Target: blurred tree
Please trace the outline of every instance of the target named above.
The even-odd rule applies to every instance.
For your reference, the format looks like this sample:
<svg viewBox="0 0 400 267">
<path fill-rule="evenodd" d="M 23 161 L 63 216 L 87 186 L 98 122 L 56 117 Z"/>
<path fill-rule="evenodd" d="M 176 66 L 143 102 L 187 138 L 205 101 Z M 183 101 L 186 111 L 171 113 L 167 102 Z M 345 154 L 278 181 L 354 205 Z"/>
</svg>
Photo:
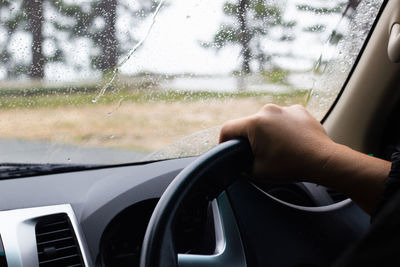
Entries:
<svg viewBox="0 0 400 267">
<path fill-rule="evenodd" d="M 157 7 L 158 2 L 154 1 L 146 1 L 144 0 L 136 1 L 134 5 L 130 5 L 122 0 L 91 0 L 90 5 L 70 4 L 63 0 L 50 0 L 52 4 L 62 15 L 73 19 L 75 23 L 65 23 L 62 21 L 54 23 L 57 29 L 68 33 L 70 38 L 81 38 L 79 37 L 89 38 L 97 49 L 92 56 L 92 67 L 99 69 L 105 74 L 109 73 L 118 64 L 118 55 L 127 52 L 137 40 L 128 33 L 129 36 L 124 36 L 126 42 L 131 44 L 127 46 L 121 45 L 122 41 L 117 35 L 117 31 L 116 27 L 118 8 L 128 13 L 132 19 L 130 28 L 134 28 L 142 20 Z"/>
<path fill-rule="evenodd" d="M 98 15 L 102 16 L 104 20 L 104 26 L 101 32 L 97 36 L 98 44 L 102 52 L 95 60 L 95 65 L 103 71 L 107 71 L 112 69 L 113 67 L 117 65 L 118 50 L 118 43 L 116 33 L 116 20 L 117 0 L 103 0 L 98 4 L 97 11 Z"/>
<path fill-rule="evenodd" d="M 32 54 L 32 62 L 31 67 L 28 74 L 31 78 L 36 79 L 40 79 L 44 78 L 44 70 L 45 58 L 43 54 L 43 43 L 44 39 L 42 31 L 43 25 L 43 0 L 25 0 L 24 3 L 26 10 L 27 17 L 29 30 L 32 35 L 32 44 L 31 48 Z"/>
<path fill-rule="evenodd" d="M 202 43 L 206 47 L 213 47 L 218 50 L 223 49 L 227 44 L 239 45 L 241 49 L 242 62 L 241 63 L 241 73 L 246 74 L 251 73 L 251 60 L 257 61 L 260 70 L 264 69 L 266 63 L 271 60 L 271 55 L 262 49 L 261 41 L 263 37 L 269 34 L 272 28 L 281 28 L 280 36 L 275 37 L 276 41 L 290 41 L 294 40 L 294 36 L 290 34 L 287 30 L 292 28 L 296 25 L 296 21 L 285 21 L 283 17 L 283 5 L 279 7 L 278 3 L 274 3 L 266 0 L 230 0 L 224 4 L 223 11 L 226 15 L 233 19 L 228 23 L 223 23 L 217 33 L 215 34 L 211 43 Z"/>
<path fill-rule="evenodd" d="M 0 10 L 6 14 L 0 22 L 0 27 L 3 32 L 4 40 L 1 45 L 0 50 L 0 62 L 2 66 L 6 68 L 8 77 L 16 77 L 22 75 L 27 75 L 33 79 L 40 79 L 44 78 L 44 72 L 45 64 L 50 61 L 62 61 L 62 54 L 60 50 L 56 48 L 51 54 L 45 56 L 43 49 L 43 43 L 47 40 L 55 38 L 43 35 L 43 26 L 46 22 L 44 14 L 44 5 L 46 0 L 20 0 L 10 1 L 2 0 L 0 3 Z M 27 48 L 30 50 L 31 58 L 28 63 L 27 60 L 17 61 L 14 57 L 10 43 L 12 39 L 18 33 L 26 33 L 31 35 L 31 45 Z M 29 54 L 21 51 L 17 51 L 21 54 Z M 22 48 L 20 50 L 26 50 Z"/>
<path fill-rule="evenodd" d="M 131 19 L 129 28 L 135 28 L 140 21 L 156 8 L 158 3 L 154 0 L 150 1 L 141 0 L 129 5 L 126 0 L 90 0 L 82 2 L 75 2 L 64 0 L 16 0 L 12 1 L 0 0 L 0 11 L 6 16 L 0 16 L 0 34 L 2 30 L 4 40 L 0 40 L 0 65 L 5 68 L 8 77 L 15 77 L 23 75 L 27 75 L 33 79 L 43 79 L 45 74 L 44 70 L 47 62 L 65 61 L 65 54 L 60 45 L 66 39 L 59 39 L 59 33 L 65 33 L 72 40 L 78 38 L 86 38 L 92 41 L 94 47 L 92 57 L 92 68 L 101 70 L 105 74 L 113 69 L 117 63 L 119 54 L 127 52 L 137 40 L 132 35 L 132 31 L 121 37 L 117 35 L 117 18 L 118 8 L 122 11 L 129 14 Z M 28 63 L 26 60 L 18 61 L 9 44 L 12 39 L 17 33 L 27 33 L 32 37 L 30 49 L 31 58 Z M 51 52 L 46 54 L 43 46 L 46 41 L 52 42 L 54 48 Z M 44 27 L 54 30 L 44 32 Z M 125 45 L 120 45 L 123 39 Z"/>
<path fill-rule="evenodd" d="M 8 17 L 0 16 L 1 34 L 2 38 L 0 40 L 0 62 L 2 66 L 6 69 L 6 75 L 11 76 L 12 69 L 14 69 L 14 67 L 11 60 L 12 56 L 8 48 L 9 43 L 11 35 L 14 31 L 18 23 L 21 19 L 22 14 L 15 15 L 10 10 L 12 5 L 9 1 L 1 0 L 0 3 L 0 13 L 8 13 Z"/>
</svg>

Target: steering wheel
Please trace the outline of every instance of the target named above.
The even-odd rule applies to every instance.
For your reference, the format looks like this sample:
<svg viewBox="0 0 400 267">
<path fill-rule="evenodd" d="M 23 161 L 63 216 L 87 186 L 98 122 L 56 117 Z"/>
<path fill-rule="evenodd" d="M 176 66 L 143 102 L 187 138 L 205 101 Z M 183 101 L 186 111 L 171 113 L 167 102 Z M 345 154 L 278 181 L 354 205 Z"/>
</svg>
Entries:
<svg viewBox="0 0 400 267">
<path fill-rule="evenodd" d="M 246 179 L 236 179 L 252 167 L 253 157 L 249 141 L 240 139 L 226 142 L 221 144 L 199 157 L 184 169 L 170 184 L 160 199 L 153 213 L 147 228 L 142 248 L 140 266 L 145 267 L 178 267 L 192 266 L 203 267 L 226 266 L 276 266 L 330 266 L 349 244 L 360 238 L 369 226 L 369 217 L 349 199 L 325 206 L 313 207 L 298 206 L 285 202 L 258 189 Z M 213 210 L 216 240 L 216 253 L 212 255 L 177 254 L 173 241 L 173 228 L 181 209 L 190 199 L 191 195 L 202 191 L 211 199 L 218 197 L 218 205 L 213 201 Z M 251 262 L 260 257 L 264 258 L 262 262 Z M 269 256 L 264 257 L 266 250 Z"/>
<path fill-rule="evenodd" d="M 142 247 L 140 266 L 145 267 L 153 267 L 178 266 L 178 257 L 173 244 L 173 236 L 172 231 L 175 219 L 180 208 L 191 193 L 200 188 L 206 188 L 208 197 L 211 199 L 216 197 L 225 189 L 236 180 L 239 174 L 250 169 L 253 161 L 253 157 L 250 145 L 248 140 L 240 139 L 224 142 L 202 155 L 180 172 L 180 173 L 171 183 L 161 197 L 152 215 L 147 228 Z M 206 266 L 213 266 L 211 257 L 205 261 L 192 256 L 191 261 L 183 265 Z M 219 266 L 228 266 L 222 262 L 218 262 Z"/>
</svg>

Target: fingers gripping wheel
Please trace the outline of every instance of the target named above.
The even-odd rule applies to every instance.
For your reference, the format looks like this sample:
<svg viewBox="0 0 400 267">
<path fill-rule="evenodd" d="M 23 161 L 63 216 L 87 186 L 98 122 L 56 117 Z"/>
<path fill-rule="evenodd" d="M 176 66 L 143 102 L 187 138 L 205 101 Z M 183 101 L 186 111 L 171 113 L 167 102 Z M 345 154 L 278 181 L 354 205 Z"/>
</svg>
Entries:
<svg viewBox="0 0 400 267">
<path fill-rule="evenodd" d="M 253 157 L 250 145 L 247 140 L 239 139 L 225 142 L 212 149 L 198 158 L 181 172 L 168 187 L 160 199 L 152 215 L 147 228 L 142 248 L 140 266 L 143 267 L 155 267 L 178 266 L 177 259 L 177 254 L 174 248 L 172 234 L 173 225 L 177 214 L 180 208 L 190 194 L 200 188 L 207 189 L 207 194 L 211 199 L 219 195 L 222 191 L 235 181 L 237 176 L 244 171 L 250 170 L 253 161 Z"/>
</svg>

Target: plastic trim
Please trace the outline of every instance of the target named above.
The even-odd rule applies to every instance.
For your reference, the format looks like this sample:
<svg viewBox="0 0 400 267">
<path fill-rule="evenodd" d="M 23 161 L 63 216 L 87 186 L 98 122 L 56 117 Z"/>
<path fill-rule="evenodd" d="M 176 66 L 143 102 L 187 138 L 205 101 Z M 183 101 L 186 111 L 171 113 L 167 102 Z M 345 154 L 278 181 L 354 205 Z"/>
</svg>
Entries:
<svg viewBox="0 0 400 267">
<path fill-rule="evenodd" d="M 253 183 L 249 183 L 262 193 L 272 199 L 286 206 L 299 210 L 311 212 L 325 212 L 334 210 L 339 209 L 348 205 L 352 203 L 352 200 L 348 198 L 344 200 L 330 205 L 318 207 L 309 207 L 301 206 L 289 203 L 281 200 L 269 194 L 263 190 Z"/>
<path fill-rule="evenodd" d="M 5 211 L 0 211 L 0 232 L 2 239 L 7 261 L 9 267 L 38 267 L 38 261 L 36 241 L 35 230 L 36 224 L 41 217 L 56 214 L 65 213 L 69 218 L 77 239 L 85 266 L 92 266 L 88 253 L 88 250 L 75 215 L 72 208 L 69 204 L 62 204 L 64 205 L 59 205 L 20 209 Z"/>
<path fill-rule="evenodd" d="M 220 223 L 216 225 L 216 235 L 217 245 L 215 255 L 204 255 L 182 254 L 178 254 L 178 266 L 183 267 L 187 266 L 206 267 L 229 266 L 234 267 L 238 266 L 242 267 L 247 266 L 244 249 L 234 214 L 225 192 L 218 198 L 219 207 L 213 202 L 213 212 L 216 217 L 214 217 L 214 222 Z M 218 234 L 223 239 L 218 239 Z"/>
</svg>

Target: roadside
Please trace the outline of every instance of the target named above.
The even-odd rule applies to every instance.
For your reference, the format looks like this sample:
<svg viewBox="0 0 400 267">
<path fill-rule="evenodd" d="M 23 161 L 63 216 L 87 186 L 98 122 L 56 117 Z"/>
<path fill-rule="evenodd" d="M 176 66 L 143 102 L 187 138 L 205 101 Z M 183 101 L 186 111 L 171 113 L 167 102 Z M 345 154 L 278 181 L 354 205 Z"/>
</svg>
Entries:
<svg viewBox="0 0 400 267">
<path fill-rule="evenodd" d="M 151 101 L 142 103 L 126 102 L 111 104 L 97 104 L 78 106 L 70 106 L 31 108 L 5 109 L 1 111 L 0 122 L 0 138 L 34 141 L 43 141 L 60 144 L 68 144 L 89 147 L 106 147 L 148 152 L 157 150 L 183 137 L 205 129 L 219 125 L 228 120 L 252 114 L 265 104 L 271 102 L 270 96 L 266 97 L 229 99 L 217 99 L 182 102 Z"/>
<path fill-rule="evenodd" d="M 38 84 L 22 86 L 13 88 L 6 86 L 0 89 L 0 162 L 20 161 L 88 163 L 133 162 L 145 155 L 164 148 L 170 144 L 174 144 L 172 151 L 182 150 L 185 144 L 177 142 L 186 136 L 220 125 L 228 120 L 256 113 L 265 103 L 273 103 L 281 105 L 290 105 L 295 103 L 306 104 L 309 91 L 301 90 L 284 90 L 275 84 L 276 89 L 281 92 L 271 92 L 272 84 L 259 91 L 237 91 L 233 87 L 223 90 L 223 86 L 230 83 L 224 80 L 220 81 L 221 90 L 179 90 L 176 84 L 171 89 L 159 88 L 157 77 L 150 76 L 117 83 L 96 101 L 99 92 L 93 84 L 79 84 L 75 87 L 51 87 Z M 202 85 L 201 79 L 197 78 L 195 84 Z M 192 151 L 186 144 L 185 151 Z M 183 78 L 173 80 L 184 82 Z M 203 140 L 197 136 L 195 140 Z M 217 131 L 212 135 L 218 135 Z"/>
</svg>

